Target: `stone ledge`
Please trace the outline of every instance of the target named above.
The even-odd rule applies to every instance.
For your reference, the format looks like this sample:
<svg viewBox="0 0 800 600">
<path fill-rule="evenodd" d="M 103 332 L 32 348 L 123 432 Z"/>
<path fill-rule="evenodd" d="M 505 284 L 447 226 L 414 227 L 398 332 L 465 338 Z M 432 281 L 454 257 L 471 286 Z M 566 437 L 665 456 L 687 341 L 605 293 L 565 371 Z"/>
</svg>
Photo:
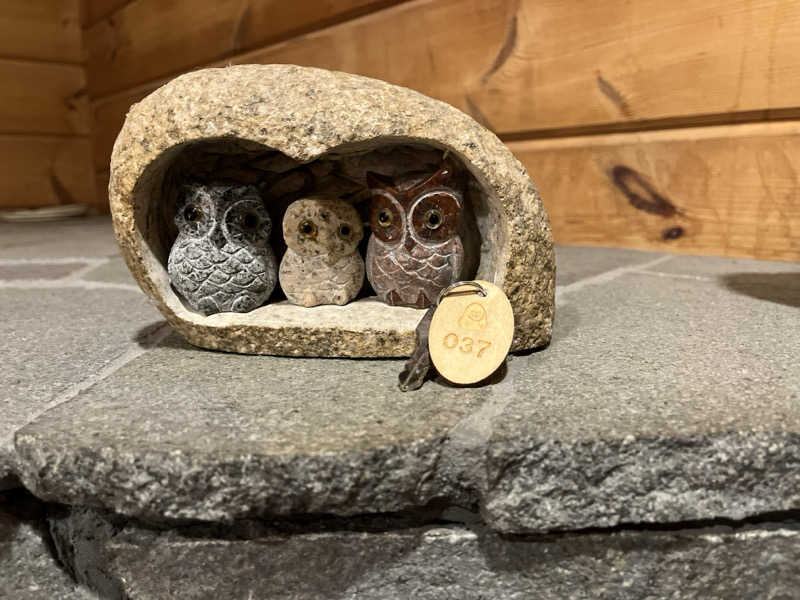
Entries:
<svg viewBox="0 0 800 600">
<path fill-rule="evenodd" d="M 104 592 L 104 599 L 131 598 L 142 600 L 207 597 L 293 599 L 426 599 L 457 598 L 465 600 L 496 598 L 612 598 L 616 600 L 651 598 L 711 599 L 716 598 L 793 598 L 800 583 L 796 565 L 800 557 L 800 531 L 795 523 L 766 523 L 736 527 L 721 526 L 670 531 L 628 531 L 536 536 L 501 536 L 474 524 L 470 527 L 457 523 L 415 526 L 392 530 L 365 529 L 358 523 L 307 522 L 293 531 L 264 522 L 237 523 L 235 530 L 198 526 L 159 531 L 100 511 L 79 508 L 51 522 L 57 545 L 82 582 Z"/>
<path fill-rule="evenodd" d="M 800 339 L 786 334 L 795 330 L 800 299 L 800 265 L 753 262 L 748 268 L 766 279 L 779 274 L 777 287 L 759 286 L 759 295 L 726 284 L 743 267 L 738 260 L 726 269 L 717 261 L 704 273 L 701 259 L 678 257 L 643 264 L 611 278 L 583 279 L 563 293 L 553 343 L 546 351 L 512 358 L 502 379 L 487 387 L 456 389 L 431 381 L 418 393 L 402 394 L 394 387 L 400 361 L 352 361 L 246 357 L 195 350 L 175 338 L 20 431 L 15 442 L 23 480 L 38 496 L 58 502 L 102 505 L 124 514 L 156 519 L 228 520 L 242 517 L 323 513 L 346 515 L 402 510 L 440 499 L 463 505 L 479 504 L 485 521 L 499 531 L 520 533 L 721 517 L 737 518 L 800 506 L 800 374 L 796 368 Z M 774 300 L 762 296 L 773 287 Z"/>
<path fill-rule="evenodd" d="M 10 492 L 0 492 L 0 598 L 19 600 L 91 600 L 97 597 L 87 589 L 76 584 L 58 563 L 50 548 L 51 541 L 44 516 L 45 507 L 21 490 Z"/>
</svg>

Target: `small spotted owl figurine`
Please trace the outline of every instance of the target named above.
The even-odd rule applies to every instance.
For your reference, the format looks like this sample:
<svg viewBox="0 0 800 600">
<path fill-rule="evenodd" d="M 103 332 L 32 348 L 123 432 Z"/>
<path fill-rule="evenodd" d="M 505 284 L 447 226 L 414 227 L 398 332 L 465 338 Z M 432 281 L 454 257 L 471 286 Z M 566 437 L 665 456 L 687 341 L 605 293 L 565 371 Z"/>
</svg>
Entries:
<svg viewBox="0 0 800 600">
<path fill-rule="evenodd" d="M 280 265 L 279 276 L 281 287 L 291 303 L 308 307 L 324 304 L 344 305 L 355 298 L 363 284 L 364 274 L 364 263 L 356 248 L 363 235 L 361 219 L 353 206 L 342 200 L 314 198 L 296 200 L 287 208 L 283 221 L 283 233 L 287 248 Z"/>
<path fill-rule="evenodd" d="M 169 254 L 168 271 L 171 283 L 192 308 L 206 315 L 222 312 L 248 312 L 265 303 L 273 291 L 276 281 L 276 260 L 269 242 L 271 219 L 256 188 L 252 186 L 230 185 L 207 185 L 193 184 L 185 187 L 178 202 L 175 217 L 178 234 Z"/>
<path fill-rule="evenodd" d="M 453 178 L 453 170 L 448 166 L 442 166 L 437 172 L 426 178 L 407 176 L 396 184 L 388 178 L 372 173 L 367 173 L 367 182 L 371 192 L 370 219 L 372 234 L 369 240 L 366 261 L 367 278 L 379 297 L 389 305 L 427 308 L 435 301 L 441 290 L 460 279 L 464 256 L 462 242 L 458 234 L 459 221 L 463 206 L 461 194 L 449 186 Z"/>
</svg>

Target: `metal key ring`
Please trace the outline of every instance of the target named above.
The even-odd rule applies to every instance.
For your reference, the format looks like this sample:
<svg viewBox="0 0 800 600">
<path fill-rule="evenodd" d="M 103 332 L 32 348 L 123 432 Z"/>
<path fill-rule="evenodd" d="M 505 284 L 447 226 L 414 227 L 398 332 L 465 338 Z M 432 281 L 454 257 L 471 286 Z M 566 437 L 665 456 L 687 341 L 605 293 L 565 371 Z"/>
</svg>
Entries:
<svg viewBox="0 0 800 600">
<path fill-rule="evenodd" d="M 460 281 L 452 284 L 442 290 L 439 295 L 436 302 L 436 306 L 438 306 L 444 298 L 448 295 L 455 289 L 462 286 L 471 286 L 477 289 L 475 290 L 465 291 L 462 293 L 476 293 L 483 297 L 487 297 L 488 293 L 482 285 L 475 281 Z"/>
</svg>

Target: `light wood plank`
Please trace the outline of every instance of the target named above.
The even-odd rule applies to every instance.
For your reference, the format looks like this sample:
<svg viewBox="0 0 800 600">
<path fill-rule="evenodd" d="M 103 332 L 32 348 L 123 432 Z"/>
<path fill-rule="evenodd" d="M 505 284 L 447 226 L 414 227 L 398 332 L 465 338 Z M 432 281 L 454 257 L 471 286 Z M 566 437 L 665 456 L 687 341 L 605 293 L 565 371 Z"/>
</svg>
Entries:
<svg viewBox="0 0 800 600">
<path fill-rule="evenodd" d="M 663 2 L 659 0 L 611 0 L 603 2 L 561 2 L 557 0 L 524 0 L 517 14 L 517 42 L 504 63 L 472 92 L 474 101 L 499 132 L 524 131 L 704 115 L 800 107 L 800 63 L 795 59 L 800 48 L 800 3 L 777 0 L 716 0 Z"/>
<path fill-rule="evenodd" d="M 28 208 L 77 202 L 91 204 L 96 204 L 95 185 L 95 175 L 92 168 L 90 141 L 84 138 L 54 138 L 30 136 L 0 135 L 0 163 L 8 176 L 0 177 L 0 208 Z"/>
<path fill-rule="evenodd" d="M 601 3 L 548 0 L 483 0 L 477 3 L 460 0 L 417 0 L 283 43 L 231 58 L 231 62 L 290 63 L 319 66 L 373 76 L 416 89 L 460 107 L 502 134 L 553 129 L 591 127 L 615 124 L 754 111 L 796 109 L 800 102 L 800 26 L 800 3 L 777 0 L 711 0 L 704 2 L 645 0 L 611 0 Z M 185 45 L 213 46 L 212 33 L 230 44 L 231 8 L 219 3 L 216 19 L 225 17 L 223 30 L 184 26 L 189 37 L 162 30 L 155 23 L 145 35 L 132 20 L 133 30 L 90 42 L 95 62 L 90 66 L 100 94 L 165 74 L 166 68 L 180 69 L 200 61 L 185 59 L 187 50 L 174 49 L 175 60 L 165 46 L 138 39 L 139 35 L 179 40 Z M 209 23 L 211 18 L 198 15 L 196 23 Z M 121 12 L 132 11 L 141 5 L 138 1 Z"/>
<path fill-rule="evenodd" d="M 104 95 L 156 78 L 233 55 L 239 52 L 300 33 L 312 27 L 320 27 L 337 20 L 350 18 L 373 8 L 378 8 L 391 4 L 392 0 L 326 0 L 318 2 L 288 2 L 284 0 L 219 0 L 215 2 L 201 2 L 182 0 L 166 3 L 161 0 L 135 0 L 86 30 L 86 39 L 89 52 L 89 84 L 91 97 Z"/>
<path fill-rule="evenodd" d="M 252 63 L 289 63 L 317 66 L 367 75 L 420 90 L 433 97 L 446 100 L 464 110 L 470 111 L 461 81 L 476 78 L 491 65 L 492 58 L 502 43 L 510 15 L 506 0 L 483 0 L 478 3 L 460 3 L 449 0 L 424 1 L 407 3 L 280 44 L 213 63 L 207 66 Z M 166 78 L 93 101 L 92 109 L 95 132 L 95 162 L 98 169 L 107 169 L 113 144 L 130 106 L 167 81 Z M 455 18 L 459 19 L 459 31 L 442 26 Z M 471 37 L 471 43 L 465 47 L 461 34 Z M 427 33 L 420 38 L 421 30 Z"/>
<path fill-rule="evenodd" d="M 80 22 L 80 0 L 3 0 L 0 4 L 0 58 L 26 58 L 59 62 L 78 63 L 84 60 Z"/>
<path fill-rule="evenodd" d="M 524 164 L 539 187 L 551 219 L 555 240 L 564 244 L 611 246 L 696 254 L 709 254 L 779 260 L 800 261 L 800 122 L 723 126 L 510 143 L 511 149 Z"/>
<path fill-rule="evenodd" d="M 90 109 L 86 92 L 84 71 L 80 66 L 10 60 L 0 60 L 0 81 L 4 82 L 3 91 L 0 95 L 0 133 L 18 132 L 44 134 L 90 134 Z"/>
</svg>

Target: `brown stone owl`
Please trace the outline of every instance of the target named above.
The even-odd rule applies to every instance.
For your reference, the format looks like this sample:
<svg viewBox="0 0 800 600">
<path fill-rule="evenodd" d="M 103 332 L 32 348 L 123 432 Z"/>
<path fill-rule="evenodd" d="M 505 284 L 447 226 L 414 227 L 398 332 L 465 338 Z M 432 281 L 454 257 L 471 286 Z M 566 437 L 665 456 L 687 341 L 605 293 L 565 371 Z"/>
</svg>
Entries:
<svg viewBox="0 0 800 600">
<path fill-rule="evenodd" d="M 367 182 L 371 192 L 370 221 L 372 233 L 368 245 L 366 263 L 367 278 L 381 299 L 389 305 L 427 308 L 434 302 L 442 289 L 460 279 L 464 258 L 464 250 L 458 231 L 463 208 L 462 194 L 451 186 L 454 178 L 452 167 L 443 164 L 435 174 L 422 178 L 410 175 L 402 178 L 397 183 L 386 177 L 372 173 L 367 173 Z"/>
</svg>

